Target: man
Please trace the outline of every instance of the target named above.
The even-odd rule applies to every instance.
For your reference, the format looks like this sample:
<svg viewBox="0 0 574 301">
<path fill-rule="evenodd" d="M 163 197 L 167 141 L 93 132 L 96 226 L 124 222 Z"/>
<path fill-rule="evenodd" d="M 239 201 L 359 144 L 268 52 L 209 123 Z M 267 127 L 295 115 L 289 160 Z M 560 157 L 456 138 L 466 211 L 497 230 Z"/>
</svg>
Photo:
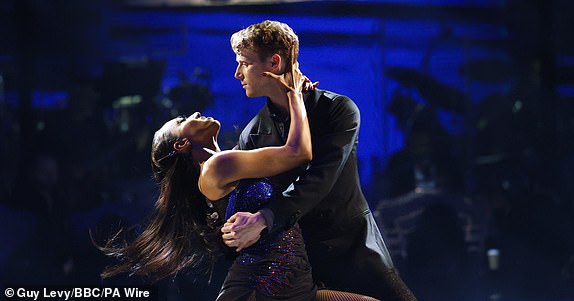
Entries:
<svg viewBox="0 0 574 301">
<path fill-rule="evenodd" d="M 360 187 L 357 166 L 356 149 L 361 115 L 356 105 L 348 97 L 324 90 L 315 89 L 304 93 L 305 102 L 312 136 L 313 160 L 307 165 L 296 170 L 273 177 L 270 181 L 284 193 L 272 201 L 269 206 L 255 213 L 240 212 L 231 217 L 222 229 L 224 242 L 229 246 L 239 250 L 253 244 L 263 230 L 271 232 L 288 227 L 299 221 L 302 228 L 315 280 L 321 287 L 364 294 L 386 300 L 417 300 L 398 275 Z M 291 48 L 295 47 L 294 56 L 298 56 L 298 37 L 288 25 L 273 21 L 264 21 L 232 34 L 231 43 L 238 65 L 234 76 L 240 81 L 248 97 L 267 97 L 267 103 L 245 128 L 241 134 L 238 145 L 239 149 L 250 149 L 283 144 L 289 128 L 287 92 L 270 76 L 263 76 L 264 71 L 280 75 L 286 73 L 291 59 Z"/>
</svg>

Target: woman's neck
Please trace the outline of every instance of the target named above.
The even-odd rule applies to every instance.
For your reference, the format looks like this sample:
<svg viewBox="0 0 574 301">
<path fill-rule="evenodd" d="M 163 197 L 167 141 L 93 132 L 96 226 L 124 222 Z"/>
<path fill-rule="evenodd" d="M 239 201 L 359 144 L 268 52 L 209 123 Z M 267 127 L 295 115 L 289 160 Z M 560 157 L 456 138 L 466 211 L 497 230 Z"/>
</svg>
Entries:
<svg viewBox="0 0 574 301">
<path fill-rule="evenodd" d="M 204 143 L 198 144 L 192 148 L 191 152 L 193 157 L 197 162 L 201 164 L 210 158 L 214 153 L 219 152 L 221 151 L 216 139 L 214 138 Z"/>
</svg>

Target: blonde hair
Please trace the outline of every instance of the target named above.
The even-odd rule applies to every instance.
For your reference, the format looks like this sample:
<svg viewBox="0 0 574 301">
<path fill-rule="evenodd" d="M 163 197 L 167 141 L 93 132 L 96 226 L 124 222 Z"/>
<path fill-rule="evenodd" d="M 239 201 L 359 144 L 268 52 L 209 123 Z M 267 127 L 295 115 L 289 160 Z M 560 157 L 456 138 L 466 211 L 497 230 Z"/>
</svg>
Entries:
<svg viewBox="0 0 574 301">
<path fill-rule="evenodd" d="M 299 40 L 293 29 L 286 24 L 276 21 L 266 20 L 260 23 L 254 24 L 233 34 L 230 40 L 233 51 L 237 54 L 241 54 L 244 50 L 250 50 L 256 53 L 261 61 L 277 53 L 287 62 L 291 62 L 291 47 L 295 46 L 295 60 L 297 59 L 299 51 Z"/>
</svg>

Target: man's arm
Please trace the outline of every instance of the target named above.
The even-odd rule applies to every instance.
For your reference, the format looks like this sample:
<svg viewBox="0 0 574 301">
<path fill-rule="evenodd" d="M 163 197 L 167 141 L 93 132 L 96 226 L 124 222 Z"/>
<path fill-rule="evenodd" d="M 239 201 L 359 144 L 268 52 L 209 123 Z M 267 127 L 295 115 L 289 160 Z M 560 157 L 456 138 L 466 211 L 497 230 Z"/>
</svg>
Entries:
<svg viewBox="0 0 574 301">
<path fill-rule="evenodd" d="M 222 229 L 224 233 L 224 239 L 229 246 L 248 247 L 252 241 L 256 241 L 262 229 L 267 226 L 269 231 L 273 231 L 283 229 L 292 225 L 303 215 L 311 210 L 328 195 L 338 179 L 356 143 L 360 124 L 360 112 L 354 103 L 348 98 L 344 96 L 338 96 L 330 106 L 324 107 L 320 104 L 315 110 L 327 110 L 319 112 L 315 112 L 310 121 L 318 126 L 326 128 L 326 131 L 318 131 L 313 137 L 313 158 L 304 174 L 283 193 L 283 197 L 272 200 L 269 209 L 265 209 L 254 214 L 245 214 L 239 219 L 234 215 Z M 270 218 L 273 222 L 272 225 L 268 225 Z"/>
<path fill-rule="evenodd" d="M 360 112 L 354 103 L 345 96 L 338 96 L 334 101 L 333 107 L 328 114 L 328 119 L 314 122 L 328 122 L 328 124 L 318 126 L 329 128 L 318 135 L 313 136 L 313 159 L 304 173 L 283 193 L 283 197 L 271 201 L 269 208 L 273 213 L 273 223 L 267 230 L 274 231 L 290 227 L 302 217 L 314 208 L 330 193 L 338 179 L 351 153 L 355 148 L 360 125 Z M 317 112 L 314 114 L 323 114 L 323 112 Z M 318 110 L 324 109 L 319 106 Z"/>
</svg>

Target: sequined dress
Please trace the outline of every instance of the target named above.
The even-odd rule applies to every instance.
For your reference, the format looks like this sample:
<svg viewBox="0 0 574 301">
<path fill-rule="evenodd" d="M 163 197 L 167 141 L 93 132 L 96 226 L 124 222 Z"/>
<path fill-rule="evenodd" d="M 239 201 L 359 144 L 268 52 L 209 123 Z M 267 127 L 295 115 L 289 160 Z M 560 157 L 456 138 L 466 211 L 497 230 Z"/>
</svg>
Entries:
<svg viewBox="0 0 574 301">
<path fill-rule="evenodd" d="M 261 238 L 253 245 L 241 251 L 229 271 L 223 285 L 217 301 L 236 300 L 246 300 L 255 292 L 257 300 L 314 300 L 316 288 L 312 281 L 311 268 L 306 254 L 302 234 L 297 224 L 289 229 L 282 231 L 277 231 L 270 234 L 262 234 Z M 226 215 L 226 219 L 237 212 L 255 212 L 272 199 L 274 195 L 272 184 L 263 179 L 255 180 L 242 180 L 234 191 L 230 195 Z"/>
</svg>

